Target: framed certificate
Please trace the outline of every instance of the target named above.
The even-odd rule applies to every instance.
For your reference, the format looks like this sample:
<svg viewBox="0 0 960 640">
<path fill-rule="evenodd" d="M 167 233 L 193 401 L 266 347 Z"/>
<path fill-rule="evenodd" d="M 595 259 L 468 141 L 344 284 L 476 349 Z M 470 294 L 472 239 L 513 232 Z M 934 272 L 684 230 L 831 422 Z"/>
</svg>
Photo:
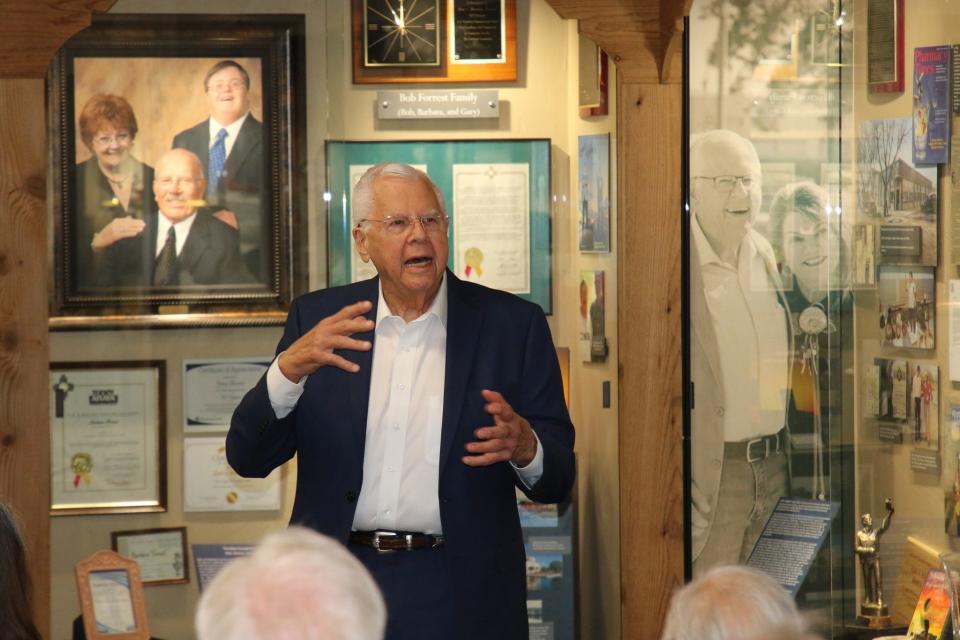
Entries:
<svg viewBox="0 0 960 640">
<path fill-rule="evenodd" d="M 91 640 L 149 640 L 150 635 L 139 568 L 136 561 L 125 559 L 115 552 L 102 550 L 75 565 L 75 574 L 82 613 L 85 636 Z"/>
<path fill-rule="evenodd" d="M 175 527 L 125 531 L 116 531 L 111 533 L 112 549 L 125 558 L 136 561 L 139 567 L 142 583 L 146 586 L 189 583 L 189 564 L 187 560 L 187 536 L 185 527 Z"/>
<path fill-rule="evenodd" d="M 234 410 L 246 392 L 253 388 L 270 366 L 272 358 L 267 357 L 255 358 L 195 360 L 183 360 L 183 424 L 185 433 L 227 431 Z"/>
<path fill-rule="evenodd" d="M 280 511 L 282 504 L 281 480 L 282 470 L 277 468 L 265 478 L 243 478 L 233 471 L 226 459 L 224 436 L 214 437 L 188 437 L 184 439 L 183 467 L 184 471 L 184 512 L 242 511 Z"/>
<path fill-rule="evenodd" d="M 56 515 L 150 512 L 166 511 L 165 408 L 165 362 L 157 361 L 134 361 L 51 363 L 50 378 L 51 514 Z"/>
</svg>

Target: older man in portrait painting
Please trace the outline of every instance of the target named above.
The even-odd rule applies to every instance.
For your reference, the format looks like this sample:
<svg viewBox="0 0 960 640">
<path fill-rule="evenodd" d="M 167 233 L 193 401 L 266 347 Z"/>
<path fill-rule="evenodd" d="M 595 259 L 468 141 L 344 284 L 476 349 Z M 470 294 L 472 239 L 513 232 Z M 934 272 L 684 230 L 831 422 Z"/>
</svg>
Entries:
<svg viewBox="0 0 960 640">
<path fill-rule="evenodd" d="M 789 386 L 789 317 L 771 245 L 751 227 L 761 203 L 761 169 L 756 150 L 748 140 L 730 131 L 718 130 L 703 134 L 691 144 L 691 299 L 693 408 L 692 415 L 692 501 L 691 508 L 694 572 L 699 575 L 712 566 L 746 561 L 777 499 L 788 492 L 786 393 Z"/>
<path fill-rule="evenodd" d="M 199 159 L 189 151 L 174 148 L 161 156 L 156 165 L 153 189 L 157 212 L 151 211 L 144 220 L 120 220 L 117 224 L 130 223 L 131 228 L 118 227 L 115 234 L 122 237 L 106 248 L 103 266 L 98 274 L 98 285 L 109 287 L 150 287 L 169 288 L 250 284 L 254 280 L 240 257 L 237 230 L 215 217 L 210 209 L 202 206 L 202 195 L 206 185 Z"/>
<path fill-rule="evenodd" d="M 173 137 L 172 147 L 189 150 L 200 159 L 202 170 L 208 179 L 204 195 L 215 216 L 239 230 L 240 250 L 249 271 L 260 281 L 264 281 L 268 272 L 269 255 L 263 248 L 270 246 L 266 186 L 263 155 L 263 125 L 250 111 L 250 73 L 235 60 L 222 60 L 213 65 L 206 74 L 203 87 L 210 117 Z"/>
</svg>

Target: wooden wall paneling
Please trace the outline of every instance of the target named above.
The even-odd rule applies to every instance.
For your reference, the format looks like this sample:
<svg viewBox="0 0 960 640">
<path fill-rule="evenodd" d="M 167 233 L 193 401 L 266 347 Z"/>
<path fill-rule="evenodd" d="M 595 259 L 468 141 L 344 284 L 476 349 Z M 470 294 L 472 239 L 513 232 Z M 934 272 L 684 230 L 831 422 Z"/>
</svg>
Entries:
<svg viewBox="0 0 960 640">
<path fill-rule="evenodd" d="M 681 229 L 682 89 L 680 84 L 620 84 L 618 91 L 618 152 L 619 216 L 618 297 L 620 414 L 619 419 L 622 639 L 658 638 L 672 591 L 683 582 L 683 525 L 684 521 L 682 428 Z"/>
<path fill-rule="evenodd" d="M 49 512 L 48 349 L 46 168 L 46 136 L 43 80 L 0 79 L 0 198 L 0 370 L 0 499 L 11 505 L 20 518 L 24 530 L 34 590 L 35 619 L 44 637 L 48 636 L 50 591 Z"/>
<path fill-rule="evenodd" d="M 56 50 L 70 37 L 90 24 L 92 12 L 106 12 L 117 0 L 0 0 L 0 14 L 3 18 L 0 22 L 0 78 L 43 78 L 46 74 L 48 64 Z"/>
</svg>

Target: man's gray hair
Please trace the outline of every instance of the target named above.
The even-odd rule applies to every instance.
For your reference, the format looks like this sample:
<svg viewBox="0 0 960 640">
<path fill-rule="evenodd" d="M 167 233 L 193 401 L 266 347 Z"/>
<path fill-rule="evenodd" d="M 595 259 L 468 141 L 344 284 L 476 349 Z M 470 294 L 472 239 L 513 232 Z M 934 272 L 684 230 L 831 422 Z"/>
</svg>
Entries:
<svg viewBox="0 0 960 640">
<path fill-rule="evenodd" d="M 374 201 L 373 187 L 377 179 L 382 177 L 412 180 L 423 180 L 433 191 L 441 213 L 446 215 L 446 211 L 443 194 L 437 186 L 427 174 L 408 164 L 390 161 L 377 164 L 371 167 L 362 175 L 353 191 L 352 214 L 353 227 L 357 225 L 359 221 L 367 219 L 373 213 Z"/>
<path fill-rule="evenodd" d="M 196 627 L 199 640 L 315 640 L 382 640 L 385 628 L 386 611 L 383 599 L 371 576 L 359 561 L 339 542 L 300 526 L 267 535 L 251 556 L 231 561 L 216 577 L 201 597 L 196 616 Z"/>
<path fill-rule="evenodd" d="M 749 638 L 782 637 L 769 634 L 773 628 L 789 637 L 802 637 L 806 632 L 806 622 L 799 613 L 794 600 L 786 590 L 765 573 L 745 566 L 722 566 L 714 568 L 685 586 L 674 594 L 666 619 L 663 640 L 741 640 Z"/>
</svg>

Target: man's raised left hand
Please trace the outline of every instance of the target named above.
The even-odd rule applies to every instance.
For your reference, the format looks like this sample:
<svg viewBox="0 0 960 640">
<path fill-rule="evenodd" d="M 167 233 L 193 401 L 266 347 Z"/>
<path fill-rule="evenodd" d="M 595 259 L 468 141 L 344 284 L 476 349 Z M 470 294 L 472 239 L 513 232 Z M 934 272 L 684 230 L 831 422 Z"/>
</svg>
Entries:
<svg viewBox="0 0 960 640">
<path fill-rule="evenodd" d="M 494 425 L 481 427 L 474 431 L 478 440 L 467 444 L 466 449 L 471 455 L 463 456 L 463 462 L 472 467 L 488 466 L 499 462 L 508 461 L 521 468 L 526 467 L 533 459 L 537 450 L 537 440 L 528 421 L 516 413 L 499 392 L 483 389 L 482 394 L 487 403 L 485 409 L 494 419 Z"/>
</svg>

